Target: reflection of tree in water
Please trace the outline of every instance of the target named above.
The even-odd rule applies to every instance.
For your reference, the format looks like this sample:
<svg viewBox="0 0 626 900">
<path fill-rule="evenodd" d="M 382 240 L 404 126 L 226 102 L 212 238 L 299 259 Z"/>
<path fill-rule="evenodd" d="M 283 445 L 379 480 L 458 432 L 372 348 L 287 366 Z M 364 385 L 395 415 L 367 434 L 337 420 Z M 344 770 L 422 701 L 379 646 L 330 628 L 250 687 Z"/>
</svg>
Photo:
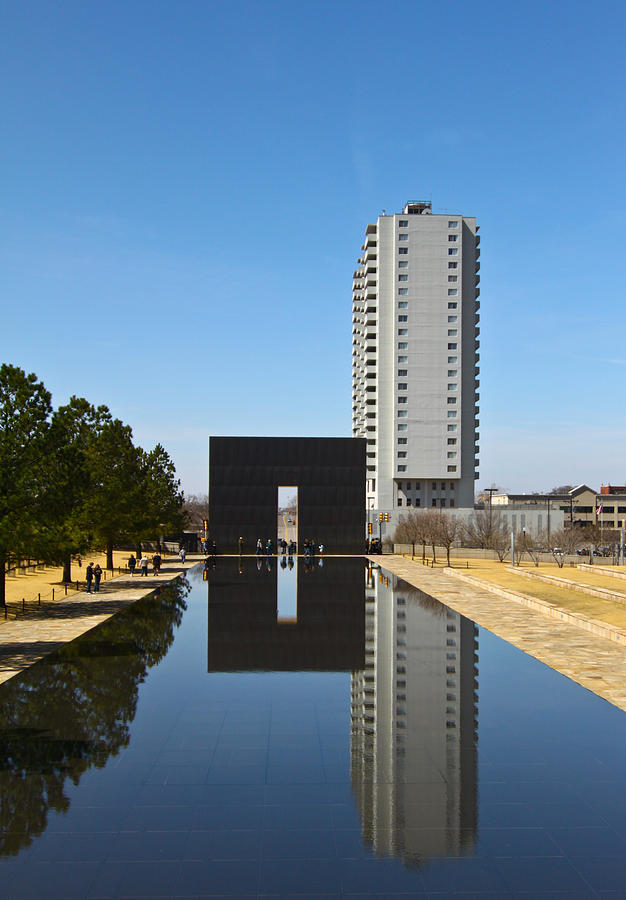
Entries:
<svg viewBox="0 0 626 900">
<path fill-rule="evenodd" d="M 134 604 L 97 628 L 46 658 L 19 677 L 14 678 L 0 689 L 0 855 L 16 855 L 46 829 L 48 810 L 67 812 L 70 804 L 64 792 L 66 778 L 77 785 L 83 773 L 92 766 L 103 767 L 111 755 L 117 754 L 131 740 L 129 727 L 136 713 L 138 686 L 145 678 L 148 670 L 164 657 L 182 620 L 190 585 L 183 578 Z"/>
</svg>

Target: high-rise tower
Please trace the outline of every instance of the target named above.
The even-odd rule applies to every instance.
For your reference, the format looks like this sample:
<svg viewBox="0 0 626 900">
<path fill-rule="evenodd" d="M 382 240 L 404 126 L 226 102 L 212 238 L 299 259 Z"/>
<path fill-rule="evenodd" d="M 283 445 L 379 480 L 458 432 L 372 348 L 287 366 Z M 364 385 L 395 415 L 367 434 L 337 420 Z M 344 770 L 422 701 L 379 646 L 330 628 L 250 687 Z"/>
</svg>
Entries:
<svg viewBox="0 0 626 900">
<path fill-rule="evenodd" d="M 368 510 L 402 512 L 408 507 L 473 507 L 478 461 L 479 236 L 475 218 L 454 214 L 433 214 L 431 202 L 406 203 L 402 213 L 379 216 L 376 224 L 368 225 L 354 277 L 353 296 L 353 436 L 367 438 L 367 480 L 366 503 Z"/>
</svg>

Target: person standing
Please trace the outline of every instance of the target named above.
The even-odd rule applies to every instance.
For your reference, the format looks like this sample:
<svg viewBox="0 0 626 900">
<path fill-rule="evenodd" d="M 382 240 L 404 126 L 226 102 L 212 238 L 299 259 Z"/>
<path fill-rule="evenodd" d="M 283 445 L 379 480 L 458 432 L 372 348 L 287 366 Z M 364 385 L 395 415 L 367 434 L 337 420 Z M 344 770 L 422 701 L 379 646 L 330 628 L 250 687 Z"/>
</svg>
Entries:
<svg viewBox="0 0 626 900">
<path fill-rule="evenodd" d="M 160 570 L 162 559 L 160 554 L 157 551 L 153 556 L 152 560 L 154 572 L 153 571 L 154 576 L 158 576 L 160 574 Z"/>
<path fill-rule="evenodd" d="M 140 561 L 141 572 L 141 576 L 148 576 L 148 568 L 149 562 L 146 554 L 144 553 Z"/>
<path fill-rule="evenodd" d="M 256 548 L 256 554 L 257 556 L 261 555 L 263 551 L 263 547 L 262 542 L 260 538 L 257 539 Z"/>
<path fill-rule="evenodd" d="M 94 565 L 92 561 L 87 565 L 85 574 L 87 587 L 86 588 L 86 593 L 91 593 L 92 591 L 91 589 L 94 576 Z"/>
<path fill-rule="evenodd" d="M 182 564 L 184 564 L 186 556 L 185 549 L 184 547 L 181 547 L 178 554 Z"/>
<path fill-rule="evenodd" d="M 94 593 L 100 591 L 100 585 L 102 574 L 102 569 L 98 563 L 93 569 L 94 583 Z"/>
<path fill-rule="evenodd" d="M 132 553 L 128 560 L 128 566 L 130 574 L 130 577 L 133 577 L 134 575 L 137 563 L 137 558 Z"/>
</svg>

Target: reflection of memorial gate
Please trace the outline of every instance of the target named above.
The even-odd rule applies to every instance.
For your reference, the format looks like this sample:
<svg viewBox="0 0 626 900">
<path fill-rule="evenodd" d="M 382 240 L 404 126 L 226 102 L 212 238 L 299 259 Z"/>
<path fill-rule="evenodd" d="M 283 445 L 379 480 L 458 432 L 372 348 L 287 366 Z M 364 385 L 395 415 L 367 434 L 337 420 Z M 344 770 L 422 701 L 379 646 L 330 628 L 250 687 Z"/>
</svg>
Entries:
<svg viewBox="0 0 626 900">
<path fill-rule="evenodd" d="M 209 571 L 208 671 L 261 670 L 286 671 L 350 671 L 363 668 L 365 656 L 364 562 L 360 559 L 328 560 L 321 568 L 317 563 L 306 567 L 301 559 L 298 568 L 298 609 L 297 621 L 281 621 L 277 614 L 277 579 L 282 575 L 275 559 L 268 563 L 264 558 L 259 569 L 254 558 L 220 560 L 215 569 Z"/>
<path fill-rule="evenodd" d="M 219 553 L 238 553 L 238 538 L 243 537 L 243 553 L 253 553 L 258 537 L 263 541 L 276 538 L 277 492 L 280 485 L 298 486 L 298 538 L 300 543 L 307 538 L 323 543 L 329 552 L 335 554 L 360 554 L 364 551 L 365 510 L 366 440 L 359 438 L 263 438 L 211 437 L 209 452 L 209 517 L 211 537 L 216 541 Z"/>
</svg>

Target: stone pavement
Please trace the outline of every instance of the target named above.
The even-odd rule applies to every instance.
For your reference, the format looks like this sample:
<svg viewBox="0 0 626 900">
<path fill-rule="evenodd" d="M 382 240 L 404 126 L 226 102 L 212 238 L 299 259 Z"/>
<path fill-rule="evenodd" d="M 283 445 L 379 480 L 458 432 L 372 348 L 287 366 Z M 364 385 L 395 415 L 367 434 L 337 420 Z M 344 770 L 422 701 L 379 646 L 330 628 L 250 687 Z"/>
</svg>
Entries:
<svg viewBox="0 0 626 900">
<path fill-rule="evenodd" d="M 154 576 L 151 571 L 147 577 L 124 575 L 102 583 L 99 594 L 89 594 L 83 592 L 44 604 L 40 607 L 32 606 L 17 618 L 5 620 L 0 619 L 0 683 L 4 682 L 53 651 L 101 623 L 125 607 L 152 592 L 157 586 L 171 581 L 205 557 L 187 557 L 185 564 L 176 559 L 165 559 L 160 576 Z"/>
<path fill-rule="evenodd" d="M 564 675 L 620 708 L 626 711 L 626 649 L 618 644 L 564 620 L 551 617 L 512 598 L 506 599 L 493 592 L 494 584 L 477 585 L 477 577 L 472 578 L 472 584 L 465 583 L 451 572 L 425 567 L 419 562 L 397 556 L 375 556 L 368 559 L 399 577 Z"/>
</svg>

